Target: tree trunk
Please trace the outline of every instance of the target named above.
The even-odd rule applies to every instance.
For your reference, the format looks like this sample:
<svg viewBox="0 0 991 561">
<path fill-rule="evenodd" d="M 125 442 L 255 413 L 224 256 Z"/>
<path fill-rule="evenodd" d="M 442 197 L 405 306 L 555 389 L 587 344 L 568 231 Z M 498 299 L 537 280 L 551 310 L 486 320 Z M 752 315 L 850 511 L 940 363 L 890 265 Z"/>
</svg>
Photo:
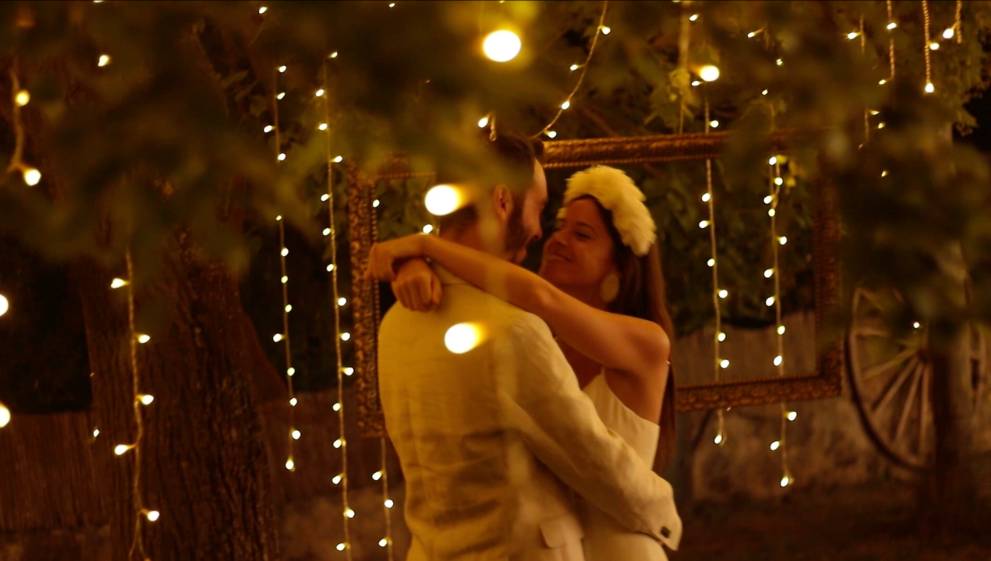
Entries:
<svg viewBox="0 0 991 561">
<path fill-rule="evenodd" d="M 270 476 L 249 374 L 256 371 L 245 333 L 236 282 L 225 266 L 207 260 L 181 232 L 171 245 L 153 283 L 136 282 L 137 331 L 152 336 L 138 351 L 138 392 L 154 396 L 153 404 L 143 407 L 145 433 L 140 446 L 140 505 L 162 513 L 157 523 L 139 518 L 145 552 L 129 558 L 137 520 L 133 486 L 135 451 L 117 457 L 112 449 L 119 444 L 132 444 L 136 438 L 125 290 L 110 290 L 113 274 L 90 261 L 77 267 L 85 318 L 89 352 L 93 373 L 94 411 L 101 434 L 94 453 L 110 517 L 111 559 L 115 561 L 134 558 L 177 561 L 231 559 L 250 561 L 279 559 L 279 550 L 270 495 Z M 157 321 L 140 312 L 151 309 L 159 311 Z"/>
</svg>

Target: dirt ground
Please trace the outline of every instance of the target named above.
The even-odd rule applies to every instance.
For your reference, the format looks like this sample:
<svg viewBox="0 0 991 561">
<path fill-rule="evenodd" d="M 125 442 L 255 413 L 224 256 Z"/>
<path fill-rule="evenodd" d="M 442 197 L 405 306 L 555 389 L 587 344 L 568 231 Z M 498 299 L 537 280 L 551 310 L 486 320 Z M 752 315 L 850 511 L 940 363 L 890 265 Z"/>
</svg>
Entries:
<svg viewBox="0 0 991 561">
<path fill-rule="evenodd" d="M 976 538 L 949 538 L 943 542 L 931 542 L 922 537 L 913 490 L 907 486 L 892 483 L 867 487 L 838 489 L 834 492 L 796 492 L 778 502 L 719 504 L 700 504 L 683 510 L 684 536 L 680 550 L 671 554 L 671 561 L 894 561 L 991 561 L 991 515 L 985 514 L 987 531 Z"/>
</svg>

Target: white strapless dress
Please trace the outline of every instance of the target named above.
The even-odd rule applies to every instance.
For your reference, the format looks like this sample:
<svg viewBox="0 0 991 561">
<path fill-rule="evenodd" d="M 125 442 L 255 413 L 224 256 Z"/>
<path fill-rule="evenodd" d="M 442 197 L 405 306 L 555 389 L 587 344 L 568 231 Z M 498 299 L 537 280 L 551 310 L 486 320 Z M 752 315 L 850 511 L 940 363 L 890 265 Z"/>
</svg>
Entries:
<svg viewBox="0 0 991 561">
<path fill-rule="evenodd" d="M 583 544 L 586 561 L 664 561 L 668 559 L 662 545 L 650 536 L 630 531 L 619 525 L 612 517 L 586 502 L 582 501 L 584 532 Z M 604 374 L 599 374 L 583 390 L 591 399 L 603 423 L 622 437 L 648 465 L 652 465 L 656 451 L 659 434 L 659 426 L 639 416 L 622 403 L 609 387 Z"/>
</svg>

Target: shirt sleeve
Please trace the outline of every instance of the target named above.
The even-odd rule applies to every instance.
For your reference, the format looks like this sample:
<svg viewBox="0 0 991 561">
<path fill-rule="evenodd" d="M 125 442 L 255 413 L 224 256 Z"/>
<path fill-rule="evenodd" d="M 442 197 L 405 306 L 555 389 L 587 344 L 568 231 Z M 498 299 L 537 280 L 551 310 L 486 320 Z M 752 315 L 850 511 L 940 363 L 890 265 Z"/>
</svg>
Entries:
<svg viewBox="0 0 991 561">
<path fill-rule="evenodd" d="M 497 368 L 504 369 L 500 393 L 500 401 L 513 428 L 519 431 L 531 452 L 563 481 L 592 504 L 610 515 L 622 525 L 632 530 L 650 535 L 672 549 L 678 549 L 682 528 L 670 484 L 652 471 L 620 436 L 606 427 L 600 419 L 589 397 L 581 391 L 573 372 L 544 322 L 532 314 L 524 314 L 508 328 L 498 356 Z"/>
</svg>

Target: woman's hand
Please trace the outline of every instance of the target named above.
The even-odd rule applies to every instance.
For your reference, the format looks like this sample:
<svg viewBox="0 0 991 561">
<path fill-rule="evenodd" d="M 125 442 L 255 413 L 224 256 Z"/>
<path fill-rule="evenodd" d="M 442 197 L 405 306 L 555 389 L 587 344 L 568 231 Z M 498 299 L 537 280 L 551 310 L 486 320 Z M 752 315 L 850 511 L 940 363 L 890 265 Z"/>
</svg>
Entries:
<svg viewBox="0 0 991 561">
<path fill-rule="evenodd" d="M 398 262 L 423 255 L 423 235 L 416 234 L 374 244 L 370 250 L 367 268 L 364 275 L 365 280 L 376 280 L 382 282 L 391 282 L 396 280 L 396 268 Z"/>
<path fill-rule="evenodd" d="M 399 267 L 397 278 L 391 285 L 394 294 L 402 306 L 413 311 L 424 312 L 430 311 L 439 306 L 442 293 L 440 279 L 426 261 L 420 258 L 413 258 L 402 263 Z"/>
</svg>

